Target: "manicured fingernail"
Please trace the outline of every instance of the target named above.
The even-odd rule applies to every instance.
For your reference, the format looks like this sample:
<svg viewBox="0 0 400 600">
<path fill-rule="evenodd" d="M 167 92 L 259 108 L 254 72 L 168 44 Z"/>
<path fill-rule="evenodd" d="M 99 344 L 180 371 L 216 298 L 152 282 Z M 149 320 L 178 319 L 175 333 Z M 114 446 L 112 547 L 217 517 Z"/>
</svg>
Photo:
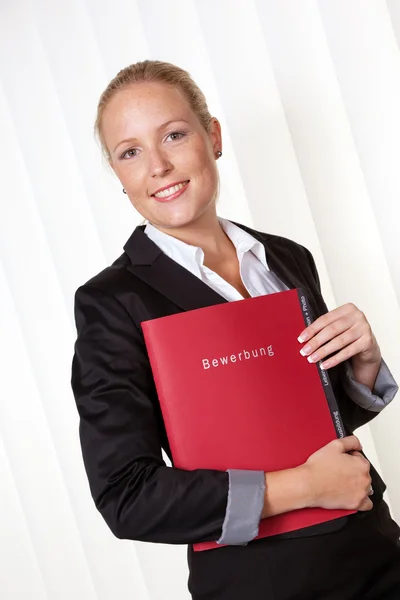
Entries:
<svg viewBox="0 0 400 600">
<path fill-rule="evenodd" d="M 318 356 L 316 355 L 312 355 L 307 358 L 307 359 L 310 363 L 314 363 L 318 361 Z"/>
<path fill-rule="evenodd" d="M 324 370 L 329 368 L 329 362 L 323 362 L 325 363 L 321 363 L 320 366 L 321 369 Z"/>
<path fill-rule="evenodd" d="M 311 351 L 311 347 L 308 345 L 307 345 L 300 350 L 300 354 L 303 356 L 307 356 Z"/>
<path fill-rule="evenodd" d="M 297 338 L 300 343 L 303 343 L 304 342 L 308 339 L 308 335 L 305 333 L 303 333 Z"/>
</svg>

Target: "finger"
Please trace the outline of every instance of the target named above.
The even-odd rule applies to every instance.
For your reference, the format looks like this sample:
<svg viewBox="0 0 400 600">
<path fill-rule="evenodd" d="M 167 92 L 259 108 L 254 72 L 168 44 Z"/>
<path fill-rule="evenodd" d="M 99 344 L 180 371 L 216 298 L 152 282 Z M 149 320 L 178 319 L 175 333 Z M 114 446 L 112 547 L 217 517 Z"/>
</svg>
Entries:
<svg viewBox="0 0 400 600">
<path fill-rule="evenodd" d="M 342 330 L 342 327 L 337 327 L 338 321 L 328 327 L 312 339 L 306 345 L 300 352 L 303 356 L 308 356 L 308 361 L 314 363 L 325 358 L 326 357 L 347 347 L 351 344 L 361 339 L 363 332 L 357 327 L 351 327 L 350 329 Z M 323 345 L 321 345 L 323 340 L 327 342 Z"/>
<path fill-rule="evenodd" d="M 356 457 L 362 461 L 368 471 L 369 472 L 371 464 L 368 460 L 361 452 L 357 451 L 352 451 L 348 453 L 350 455 Z M 368 489 L 370 484 L 369 482 L 367 490 Z"/>
<path fill-rule="evenodd" d="M 362 445 L 359 439 L 354 435 L 350 436 L 347 436 L 338 440 L 336 441 L 338 441 L 343 453 L 354 451 L 361 451 L 362 449 Z"/>
<path fill-rule="evenodd" d="M 348 303 L 344 305 L 332 310 L 316 319 L 312 324 L 302 331 L 298 338 L 298 342 L 302 343 L 309 340 L 327 326 L 339 319 L 354 312 L 360 312 L 358 308 L 352 303 Z"/>
<path fill-rule="evenodd" d="M 307 344 L 300 351 L 301 353 L 308 354 L 307 350 L 310 346 L 314 350 L 351 328 L 354 324 L 354 320 L 347 315 L 334 319 L 333 321 L 332 318 L 329 322 L 311 337 L 309 337 Z M 310 331 L 311 325 L 307 331 Z"/>
<path fill-rule="evenodd" d="M 359 339 L 329 358 L 329 359 L 323 361 L 320 365 L 321 368 L 326 370 L 331 368 L 345 361 L 358 354 L 362 351 L 363 345 L 362 339 Z"/>
<path fill-rule="evenodd" d="M 358 509 L 360 511 L 368 511 L 372 509 L 373 508 L 373 504 L 371 500 L 367 497 L 361 504 Z"/>
</svg>

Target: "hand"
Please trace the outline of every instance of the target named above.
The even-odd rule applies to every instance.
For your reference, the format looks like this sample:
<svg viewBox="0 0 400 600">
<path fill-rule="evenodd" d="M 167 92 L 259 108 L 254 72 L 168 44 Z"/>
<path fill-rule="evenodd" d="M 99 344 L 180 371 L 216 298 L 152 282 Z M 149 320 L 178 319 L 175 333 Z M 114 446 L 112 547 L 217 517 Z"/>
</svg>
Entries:
<svg viewBox="0 0 400 600">
<path fill-rule="evenodd" d="M 365 511 L 371 510 L 373 505 L 368 496 L 371 484 L 370 469 L 370 463 L 360 452 L 362 448 L 361 443 L 355 435 L 334 440 L 311 455 L 302 467 L 304 471 L 311 496 L 311 501 L 307 504 L 310 506 L 331 509 L 343 509 Z"/>
<path fill-rule="evenodd" d="M 307 356 L 309 361 L 313 363 L 323 360 L 327 356 L 332 355 L 320 365 L 322 369 L 329 369 L 351 358 L 355 376 L 357 381 L 363 383 L 372 389 L 381 363 L 381 352 L 370 325 L 365 316 L 354 304 L 348 303 L 333 310 L 318 318 L 300 334 L 298 339 L 300 343 L 308 342 L 300 351 L 303 356 Z"/>
</svg>

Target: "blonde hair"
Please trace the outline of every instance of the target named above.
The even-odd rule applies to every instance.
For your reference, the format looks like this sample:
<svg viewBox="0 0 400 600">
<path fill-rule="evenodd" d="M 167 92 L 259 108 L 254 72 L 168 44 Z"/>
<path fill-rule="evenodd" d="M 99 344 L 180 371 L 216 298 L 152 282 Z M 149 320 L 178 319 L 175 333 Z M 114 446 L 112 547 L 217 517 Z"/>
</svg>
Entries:
<svg viewBox="0 0 400 600">
<path fill-rule="evenodd" d="M 110 154 L 105 142 L 102 130 L 102 119 L 104 110 L 112 97 L 119 91 L 131 84 L 146 82 L 160 82 L 180 89 L 188 100 L 190 106 L 207 132 L 209 131 L 211 117 L 204 94 L 193 80 L 188 72 L 177 66 L 170 63 L 154 60 L 145 60 L 128 66 L 121 70 L 117 74 L 110 82 L 102 94 L 99 101 L 97 109 L 97 115 L 94 127 L 94 132 L 100 143 L 103 155 L 109 162 Z"/>
</svg>

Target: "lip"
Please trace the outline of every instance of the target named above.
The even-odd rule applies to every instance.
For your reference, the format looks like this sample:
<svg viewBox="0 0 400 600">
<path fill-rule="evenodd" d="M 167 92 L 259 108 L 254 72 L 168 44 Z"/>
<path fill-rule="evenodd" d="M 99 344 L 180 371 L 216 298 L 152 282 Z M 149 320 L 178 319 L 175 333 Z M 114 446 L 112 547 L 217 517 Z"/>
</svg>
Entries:
<svg viewBox="0 0 400 600">
<path fill-rule="evenodd" d="M 177 182 L 169 184 L 161 188 L 156 191 L 151 195 L 156 201 L 163 202 L 169 201 L 174 199 L 181 195 L 184 191 L 185 192 L 190 182 L 190 180 L 182 180 Z M 163 198 L 159 198 L 155 197 L 155 194 L 179 184 L 187 182 L 185 186 L 172 194 L 168 196 Z"/>
<path fill-rule="evenodd" d="M 172 183 L 169 184 L 163 187 L 158 189 L 150 195 L 154 196 L 156 194 L 169 188 L 189 180 L 182 180 Z"/>
</svg>

